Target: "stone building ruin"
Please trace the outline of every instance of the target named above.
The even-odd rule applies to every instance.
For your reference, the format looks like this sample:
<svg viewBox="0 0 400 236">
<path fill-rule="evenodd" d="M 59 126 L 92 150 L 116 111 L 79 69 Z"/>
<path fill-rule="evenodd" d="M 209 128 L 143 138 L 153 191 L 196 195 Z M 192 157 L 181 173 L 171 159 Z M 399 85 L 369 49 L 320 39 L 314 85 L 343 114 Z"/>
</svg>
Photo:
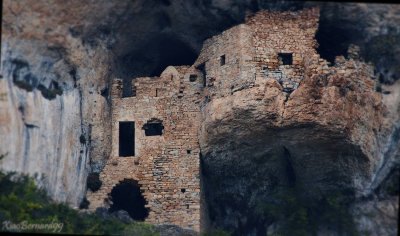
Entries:
<svg viewBox="0 0 400 236">
<path fill-rule="evenodd" d="M 203 215 L 201 187 L 199 131 L 204 115 L 203 111 L 209 101 L 220 97 L 229 96 L 238 91 L 262 85 L 269 80 L 275 80 L 283 93 L 288 96 L 300 86 L 305 77 L 314 74 L 322 75 L 351 73 L 352 64 L 343 58 L 339 58 L 336 65 L 332 66 L 318 55 L 315 35 L 318 27 L 319 9 L 312 8 L 294 12 L 277 12 L 261 11 L 247 18 L 245 22 L 205 41 L 199 57 L 192 66 L 168 66 L 159 77 L 143 77 L 132 80 L 131 93 L 123 93 L 123 84 L 121 79 L 114 79 L 112 83 L 111 97 L 112 105 L 112 140 L 111 155 L 100 175 L 102 186 L 98 191 L 86 193 L 92 210 L 101 207 L 109 207 L 113 205 L 110 195 L 114 188 L 125 181 L 136 182 L 146 203 L 145 208 L 149 211 L 144 221 L 156 224 L 173 224 L 199 231 L 203 222 Z M 366 64 L 358 64 L 365 67 L 366 71 L 372 70 Z M 373 88 L 375 82 L 371 81 L 367 86 Z"/>
</svg>

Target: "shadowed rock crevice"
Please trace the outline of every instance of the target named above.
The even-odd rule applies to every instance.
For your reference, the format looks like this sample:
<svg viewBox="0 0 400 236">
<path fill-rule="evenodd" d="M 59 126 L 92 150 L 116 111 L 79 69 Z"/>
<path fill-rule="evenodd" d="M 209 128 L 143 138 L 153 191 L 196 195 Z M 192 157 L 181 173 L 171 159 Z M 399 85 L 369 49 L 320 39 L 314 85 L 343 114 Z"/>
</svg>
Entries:
<svg viewBox="0 0 400 236">
<path fill-rule="evenodd" d="M 336 193 L 343 199 L 342 207 L 353 199 L 357 188 L 354 184 L 354 176 L 364 176 L 368 163 L 366 159 L 360 158 L 363 154 L 358 147 L 346 143 L 341 134 L 322 129 L 318 126 L 308 127 L 273 129 L 264 128 L 264 130 L 252 128 L 244 130 L 235 130 L 235 135 L 227 134 L 220 136 L 224 143 L 214 141 L 207 144 L 209 148 L 202 159 L 202 169 L 205 197 L 207 202 L 210 222 L 211 227 L 222 228 L 235 234 L 232 235 L 249 235 L 253 232 L 259 235 L 264 235 L 268 227 L 273 227 L 273 224 L 285 224 L 290 221 L 282 221 L 280 214 L 286 215 L 287 219 L 294 217 L 288 208 L 298 205 L 298 211 L 312 211 L 309 214 L 318 214 L 318 203 L 322 204 Z M 306 232 L 310 233 L 308 223 L 303 222 Z M 271 205 L 278 206 L 280 210 L 267 208 Z M 343 212 L 347 219 L 351 219 L 348 213 Z M 321 209 L 326 215 L 330 211 Z M 319 226 L 323 226 L 327 222 L 323 221 Z M 317 217 L 309 215 L 310 218 Z M 327 210 L 331 206 L 327 205 Z M 273 215 L 275 210 L 277 215 Z M 345 223 L 340 221 L 340 225 Z"/>
</svg>

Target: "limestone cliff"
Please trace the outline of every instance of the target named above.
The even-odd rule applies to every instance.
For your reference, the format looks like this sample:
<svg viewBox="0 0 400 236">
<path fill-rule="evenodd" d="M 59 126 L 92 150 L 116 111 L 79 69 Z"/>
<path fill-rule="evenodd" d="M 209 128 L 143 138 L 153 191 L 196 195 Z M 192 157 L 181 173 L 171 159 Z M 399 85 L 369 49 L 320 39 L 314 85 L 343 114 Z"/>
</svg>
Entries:
<svg viewBox="0 0 400 236">
<path fill-rule="evenodd" d="M 211 100 L 204 113 L 203 134 L 200 138 L 204 175 L 216 184 L 222 178 L 230 179 L 216 196 L 209 198 L 216 218 L 210 220 L 227 228 L 237 226 L 236 218 L 243 216 L 243 199 L 250 199 L 251 205 L 264 198 L 255 189 L 260 181 L 269 188 L 279 180 L 288 183 L 313 183 L 310 188 L 302 186 L 300 190 L 307 197 L 316 198 L 337 189 L 348 189 L 357 193 L 357 199 L 350 204 L 359 226 L 374 235 L 394 235 L 395 231 L 385 230 L 395 220 L 397 195 L 388 190 L 398 177 L 400 153 L 400 103 L 399 56 L 400 8 L 396 5 L 343 4 L 276 1 L 201 1 L 191 2 L 182 0 L 148 1 L 99 1 L 5 0 L 3 4 L 0 93 L 0 154 L 7 154 L 1 163 L 1 169 L 37 174 L 38 182 L 47 189 L 53 198 L 77 206 L 86 194 L 86 178 L 89 173 L 101 171 L 111 153 L 110 94 L 111 78 L 120 77 L 127 82 L 135 76 L 158 75 L 168 65 L 193 64 L 205 39 L 243 21 L 246 15 L 261 9 L 288 10 L 317 5 L 321 7 L 320 25 L 317 32 L 318 50 L 322 57 L 333 62 L 336 55 L 346 55 L 350 42 L 361 46 L 361 56 L 376 65 L 377 87 L 371 90 L 365 76 L 366 71 L 356 63 L 350 65 L 358 77 L 350 79 L 313 77 L 311 71 L 300 88 L 288 96 L 280 92 L 280 85 L 273 81 L 265 81 L 261 87 L 235 91 L 232 95 Z M 369 217 L 371 213 L 379 215 L 380 209 L 388 209 L 387 218 Z M 225 196 L 234 196 L 230 207 L 218 202 L 223 200 Z M 225 220 L 218 217 L 226 211 L 230 214 Z M 261 158 L 266 155 L 273 158 L 267 162 Z M 238 161 L 232 161 L 231 157 L 243 157 Z M 330 70 L 340 71 L 339 67 Z"/>
</svg>

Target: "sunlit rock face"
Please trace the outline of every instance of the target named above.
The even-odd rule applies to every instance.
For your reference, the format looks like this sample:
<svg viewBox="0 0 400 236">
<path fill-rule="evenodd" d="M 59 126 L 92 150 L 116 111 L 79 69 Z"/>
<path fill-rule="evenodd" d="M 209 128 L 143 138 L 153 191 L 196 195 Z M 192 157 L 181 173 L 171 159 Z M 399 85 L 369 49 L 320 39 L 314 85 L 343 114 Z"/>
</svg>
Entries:
<svg viewBox="0 0 400 236">
<path fill-rule="evenodd" d="M 67 14 L 66 9 L 72 10 L 79 6 L 78 2 L 53 6 L 43 1 L 32 4 L 21 2 L 5 1 L 4 5 L 1 60 L 2 71 L 1 88 L 1 121 L 0 134 L 2 138 L 0 152 L 7 155 L 1 163 L 4 170 L 36 174 L 40 184 L 46 189 L 54 199 L 67 202 L 74 206 L 78 205 L 85 194 L 87 173 L 92 170 L 99 169 L 108 153 L 107 144 L 109 140 L 107 129 L 108 111 L 107 92 L 111 61 L 102 41 L 97 48 L 90 47 L 68 29 L 75 24 L 82 23 L 80 16 L 84 17 L 88 10 L 72 15 Z"/>
<path fill-rule="evenodd" d="M 350 43 L 360 44 L 362 57 L 376 64 L 377 77 L 382 84 L 379 90 L 382 94 L 383 110 L 376 110 L 368 99 L 361 106 L 359 93 L 371 98 L 377 95 L 360 92 L 338 98 L 336 86 L 318 87 L 323 93 L 323 105 L 315 105 L 306 94 L 313 88 L 315 80 L 310 79 L 287 99 L 270 85 L 265 85 L 269 92 L 264 95 L 244 94 L 240 91 L 229 97 L 212 101 L 205 112 L 204 128 L 208 134 L 201 136 L 204 178 L 211 180 L 208 189 L 214 188 L 219 177 L 235 177 L 221 185 L 228 190 L 208 197 L 210 206 L 216 206 L 220 194 L 232 194 L 247 203 L 237 202 L 214 209 L 215 221 L 231 229 L 238 222 L 233 220 L 243 214 L 242 208 L 236 211 L 231 210 L 238 206 L 254 206 L 253 197 L 264 199 L 259 183 L 271 190 L 277 181 L 282 185 L 297 188 L 308 197 L 319 198 L 318 190 L 325 194 L 333 189 L 347 189 L 370 196 L 366 201 L 379 205 L 382 197 L 377 198 L 375 193 L 385 181 L 392 182 L 386 178 L 398 164 L 400 135 L 400 90 L 398 64 L 400 8 L 396 5 L 315 3 L 278 1 L 273 2 L 257 1 L 150 1 L 146 0 L 128 1 L 14 1 L 8 0 L 3 2 L 0 94 L 0 154 L 8 154 L 1 162 L 1 169 L 37 174 L 39 181 L 55 199 L 77 206 L 85 194 L 87 173 L 100 171 L 109 156 L 111 140 L 109 90 L 111 78 L 117 77 L 129 80 L 135 76 L 157 75 L 168 65 L 193 64 L 205 39 L 243 21 L 246 14 L 262 9 L 293 10 L 315 5 L 321 6 L 320 25 L 316 37 L 320 46 L 317 50 L 324 59 L 333 60 L 335 56 L 345 54 Z M 359 222 L 361 228 L 368 228 L 372 235 L 382 235 L 368 226 L 365 221 Z M 225 221 L 220 218 L 224 211 L 233 211 Z M 253 105 L 250 96 L 257 96 L 262 102 Z M 212 117 L 214 110 L 218 110 L 223 119 Z M 242 105 L 238 104 L 239 96 L 246 98 Z M 234 110 L 225 110 L 232 104 L 236 104 Z M 329 124 L 336 119 L 340 121 L 337 125 Z M 364 213 L 354 206 L 355 213 Z M 346 104 L 346 108 L 337 109 L 342 104 Z M 220 173 L 210 178 L 210 173 Z"/>
</svg>

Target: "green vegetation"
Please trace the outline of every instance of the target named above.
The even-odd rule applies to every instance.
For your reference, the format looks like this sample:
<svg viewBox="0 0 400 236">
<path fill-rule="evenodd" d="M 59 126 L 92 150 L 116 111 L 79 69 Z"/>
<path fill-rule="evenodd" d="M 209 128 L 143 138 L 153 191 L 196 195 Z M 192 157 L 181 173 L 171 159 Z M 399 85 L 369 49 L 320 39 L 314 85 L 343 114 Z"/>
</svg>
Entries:
<svg viewBox="0 0 400 236">
<path fill-rule="evenodd" d="M 352 218 L 348 210 L 349 198 L 340 193 L 332 193 L 328 196 L 323 197 L 319 200 L 311 201 L 300 198 L 294 189 L 290 189 L 277 193 L 275 193 L 271 202 L 258 203 L 257 214 L 264 218 L 266 222 L 271 222 L 278 223 L 278 228 L 274 235 L 294 235 L 298 236 L 307 235 L 317 235 L 317 231 L 323 229 L 331 230 L 337 232 L 341 235 L 358 235 Z"/>
<path fill-rule="evenodd" d="M 13 231 L 12 225 L 27 225 L 62 224 L 62 229 L 58 228 L 39 229 L 35 228 L 16 230 L 23 232 L 57 233 L 103 235 L 103 234 L 112 235 L 158 235 L 152 225 L 136 222 L 128 224 L 122 222 L 116 219 L 104 219 L 96 215 L 87 213 L 82 213 L 70 208 L 64 204 L 56 203 L 51 201 L 43 190 L 37 188 L 34 182 L 30 177 L 24 176 L 19 176 L 14 173 L 4 173 L 0 172 L 0 220 L 2 227 L 1 231 Z"/>
<path fill-rule="evenodd" d="M 210 231 L 211 232 L 200 234 L 203 236 L 230 236 L 231 234 L 221 229 L 217 229 Z"/>
</svg>

